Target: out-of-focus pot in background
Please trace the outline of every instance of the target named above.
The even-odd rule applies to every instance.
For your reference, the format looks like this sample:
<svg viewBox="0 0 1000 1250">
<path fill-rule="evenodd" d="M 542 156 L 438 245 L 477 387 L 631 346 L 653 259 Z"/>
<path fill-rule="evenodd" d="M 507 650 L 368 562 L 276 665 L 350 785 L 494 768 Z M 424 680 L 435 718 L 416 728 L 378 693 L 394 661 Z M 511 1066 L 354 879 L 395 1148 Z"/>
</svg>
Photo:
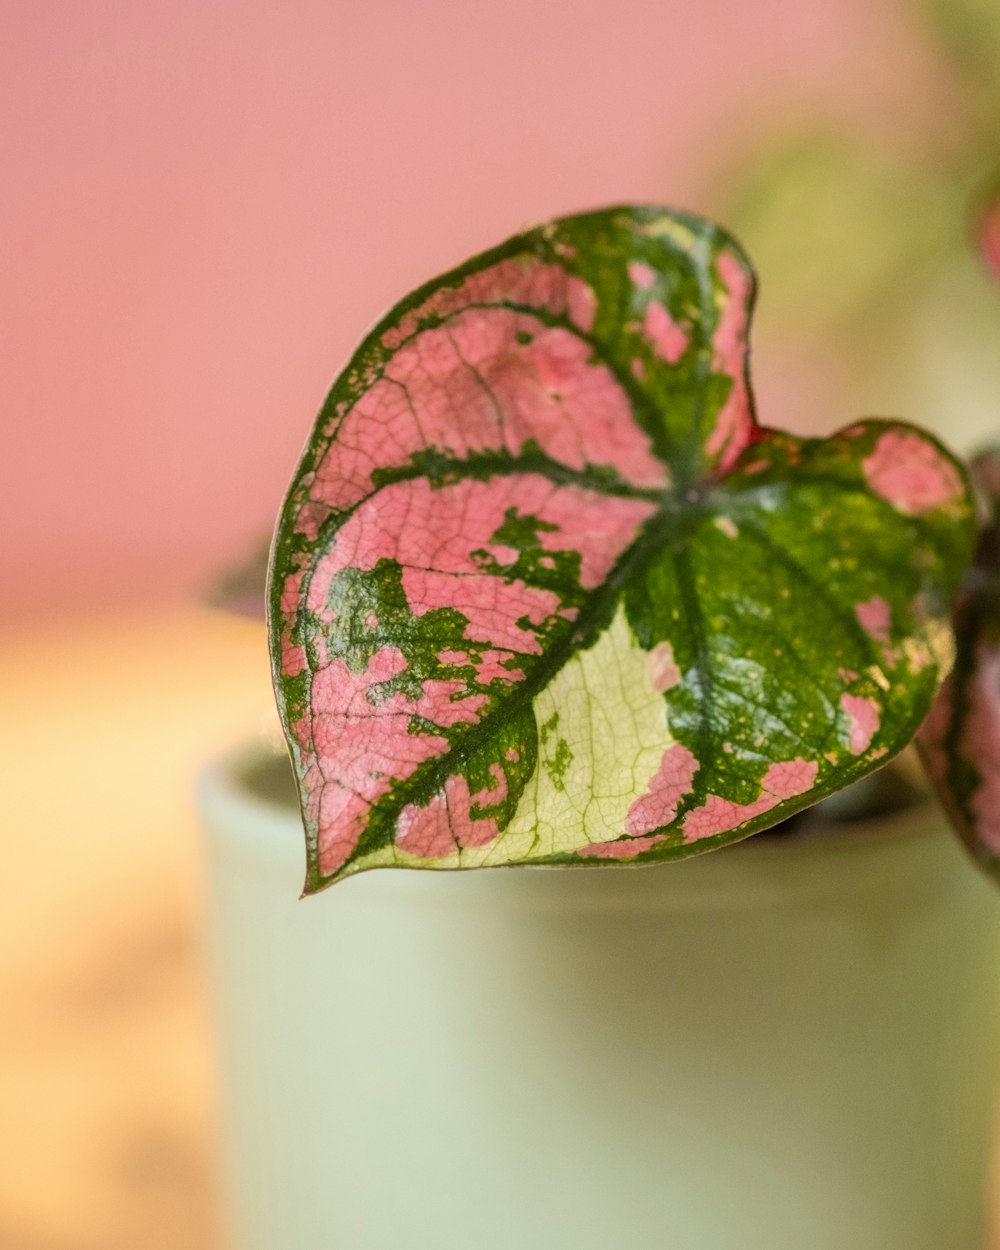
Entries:
<svg viewBox="0 0 1000 1250">
<path fill-rule="evenodd" d="M 233 1250 L 468 1250 L 647 1250 L 652 1246 L 702 1250 L 981 1250 L 987 1233 L 987 1176 L 999 1042 L 1000 907 L 993 888 L 969 862 L 934 807 L 918 805 L 875 824 L 846 823 L 836 835 L 763 838 L 677 864 L 637 869 L 513 869 L 460 873 L 374 871 L 300 902 L 305 851 L 285 759 L 249 752 L 226 759 L 204 774 L 201 789 L 223 1083 L 227 1194 Z"/>
</svg>

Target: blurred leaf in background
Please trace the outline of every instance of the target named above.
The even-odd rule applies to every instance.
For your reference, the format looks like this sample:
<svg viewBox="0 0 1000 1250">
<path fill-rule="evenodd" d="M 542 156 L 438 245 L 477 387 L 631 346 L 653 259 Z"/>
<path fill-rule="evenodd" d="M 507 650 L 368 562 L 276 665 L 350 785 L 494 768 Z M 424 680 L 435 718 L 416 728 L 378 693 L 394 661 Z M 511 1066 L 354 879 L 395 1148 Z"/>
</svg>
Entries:
<svg viewBox="0 0 1000 1250">
<path fill-rule="evenodd" d="M 1000 176 L 992 181 L 977 206 L 974 225 L 976 242 L 982 259 L 989 273 L 1000 283 Z"/>
<path fill-rule="evenodd" d="M 756 343 L 763 359 L 783 355 L 813 360 L 833 374 L 835 400 L 844 420 L 853 415 L 903 415 L 929 427 L 963 451 L 993 435 L 1000 424 L 1000 225 L 1000 4 L 995 0 L 902 0 L 904 17 L 925 47 L 931 71 L 908 112 L 885 126 L 856 126 L 823 119 L 780 121 L 730 168 L 720 187 L 717 214 L 733 228 L 756 259 L 765 281 Z M 795 413 L 780 414 L 794 425 Z"/>
<path fill-rule="evenodd" d="M 266 583 L 270 541 L 269 536 L 263 535 L 247 546 L 240 558 L 229 563 L 208 586 L 203 594 L 204 601 L 210 606 L 231 614 L 262 622 L 265 616 Z"/>
</svg>

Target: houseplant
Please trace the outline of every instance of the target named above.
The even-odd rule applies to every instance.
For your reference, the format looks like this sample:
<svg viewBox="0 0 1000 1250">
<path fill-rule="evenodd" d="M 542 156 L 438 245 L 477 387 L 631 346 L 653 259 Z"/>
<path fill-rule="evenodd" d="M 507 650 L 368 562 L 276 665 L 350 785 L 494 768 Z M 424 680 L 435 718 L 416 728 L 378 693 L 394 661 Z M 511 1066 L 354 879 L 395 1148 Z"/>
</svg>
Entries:
<svg viewBox="0 0 1000 1250">
<path fill-rule="evenodd" d="M 973 1247 L 982 1229 L 981 1172 L 989 1119 L 986 1090 L 995 1055 L 996 903 L 950 842 L 924 830 L 712 850 L 769 826 L 885 764 L 913 738 L 951 662 L 950 610 L 973 544 L 975 518 L 963 470 L 932 437 L 898 422 L 859 422 L 829 440 L 800 440 L 756 425 L 745 361 L 754 276 L 736 241 L 707 221 L 654 208 L 620 208 L 563 219 L 522 235 L 413 293 L 374 329 L 335 386 L 298 471 L 276 534 L 269 596 L 276 687 L 299 784 L 307 839 L 307 893 L 365 869 L 572 865 L 604 872 L 367 873 L 324 906 L 283 907 L 262 865 L 290 865 L 291 844 L 245 853 L 230 834 L 237 807 L 255 839 L 270 835 L 231 786 L 206 789 L 228 1020 L 234 1149 L 244 1164 L 242 1245 L 562 1247 Z"/>
</svg>

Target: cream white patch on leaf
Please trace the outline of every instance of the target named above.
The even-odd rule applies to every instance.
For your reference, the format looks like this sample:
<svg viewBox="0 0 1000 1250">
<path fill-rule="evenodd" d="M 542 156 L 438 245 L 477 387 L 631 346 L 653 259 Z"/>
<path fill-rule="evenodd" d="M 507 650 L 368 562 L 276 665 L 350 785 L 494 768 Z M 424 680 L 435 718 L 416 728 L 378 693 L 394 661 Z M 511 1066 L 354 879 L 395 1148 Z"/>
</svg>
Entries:
<svg viewBox="0 0 1000 1250">
<path fill-rule="evenodd" d="M 622 835 L 630 806 L 645 793 L 664 753 L 673 745 L 664 698 L 648 680 L 648 653 L 637 644 L 620 605 L 610 626 L 599 634 L 591 646 L 575 652 L 552 681 L 534 700 L 535 721 L 542 726 L 552 722 L 559 733 L 542 734 L 538 767 L 523 792 L 512 822 L 485 862 L 518 860 L 530 855 L 544 858 L 577 853 L 587 843 L 601 842 Z M 567 762 L 562 770 L 545 766 L 556 762 L 562 754 Z"/>
</svg>

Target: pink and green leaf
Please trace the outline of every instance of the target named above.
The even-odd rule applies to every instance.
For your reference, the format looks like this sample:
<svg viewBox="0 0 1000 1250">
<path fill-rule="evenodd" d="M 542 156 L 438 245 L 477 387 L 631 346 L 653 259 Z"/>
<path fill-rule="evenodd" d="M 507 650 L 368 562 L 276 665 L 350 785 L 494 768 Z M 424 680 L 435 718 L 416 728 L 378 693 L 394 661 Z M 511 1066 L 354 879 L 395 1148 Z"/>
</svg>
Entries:
<svg viewBox="0 0 1000 1250">
<path fill-rule="evenodd" d="M 307 891 L 367 868 L 655 862 L 713 849 L 770 825 L 880 765 L 912 738 L 950 664 L 949 606 L 974 537 L 971 506 L 962 470 L 930 436 L 897 422 L 862 422 L 827 440 L 798 439 L 756 424 L 747 370 L 747 339 L 755 284 L 750 264 L 731 236 L 702 219 L 639 206 L 568 217 L 519 236 L 413 293 L 376 326 L 334 386 L 294 480 L 275 537 L 269 595 L 275 684 L 300 788 L 308 851 Z"/>
<path fill-rule="evenodd" d="M 983 451 L 972 463 L 973 480 L 979 489 L 987 518 L 980 536 L 976 559 L 955 612 L 956 659 L 954 669 L 945 682 L 917 739 L 934 786 L 955 827 L 976 860 L 996 877 L 1000 877 L 1000 515 L 1000 448 Z"/>
</svg>

